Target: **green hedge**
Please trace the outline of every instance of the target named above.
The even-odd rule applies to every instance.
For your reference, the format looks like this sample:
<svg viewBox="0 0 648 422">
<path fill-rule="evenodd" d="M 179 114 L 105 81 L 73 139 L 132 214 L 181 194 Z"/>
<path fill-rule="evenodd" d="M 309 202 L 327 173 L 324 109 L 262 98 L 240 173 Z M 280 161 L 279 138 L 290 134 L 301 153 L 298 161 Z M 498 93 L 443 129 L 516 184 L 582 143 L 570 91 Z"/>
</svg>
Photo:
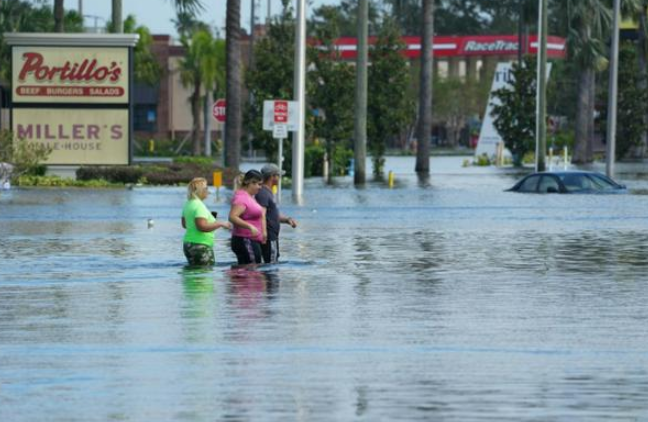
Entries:
<svg viewBox="0 0 648 422">
<path fill-rule="evenodd" d="M 113 183 L 138 183 L 144 175 L 144 170 L 138 166 L 125 166 L 97 167 L 94 166 L 90 167 L 80 167 L 76 172 L 77 180 L 85 181 L 94 180 L 104 180 Z"/>
<path fill-rule="evenodd" d="M 214 171 L 223 171 L 223 184 L 231 187 L 237 172 L 231 169 L 222 169 L 214 166 L 210 159 L 177 159 L 172 163 L 158 163 L 133 166 L 91 167 L 81 167 L 76 171 L 77 180 L 83 181 L 98 180 L 103 180 L 109 183 L 126 184 L 132 184 L 139 183 L 155 185 L 181 185 L 187 183 L 196 177 L 204 177 L 211 185 Z"/>
</svg>

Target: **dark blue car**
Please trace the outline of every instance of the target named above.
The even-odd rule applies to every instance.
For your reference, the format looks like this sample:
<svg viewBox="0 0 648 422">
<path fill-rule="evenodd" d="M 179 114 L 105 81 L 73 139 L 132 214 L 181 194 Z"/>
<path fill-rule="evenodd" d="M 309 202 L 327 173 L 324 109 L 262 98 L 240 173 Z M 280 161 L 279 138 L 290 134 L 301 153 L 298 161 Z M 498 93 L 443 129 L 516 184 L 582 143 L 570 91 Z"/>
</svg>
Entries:
<svg viewBox="0 0 648 422">
<path fill-rule="evenodd" d="M 596 172 L 578 171 L 554 171 L 548 172 L 534 173 L 523 178 L 507 191 L 527 193 L 553 193 L 576 194 L 606 194 L 627 193 L 626 187 L 617 183 L 611 179 L 604 175 Z"/>
</svg>

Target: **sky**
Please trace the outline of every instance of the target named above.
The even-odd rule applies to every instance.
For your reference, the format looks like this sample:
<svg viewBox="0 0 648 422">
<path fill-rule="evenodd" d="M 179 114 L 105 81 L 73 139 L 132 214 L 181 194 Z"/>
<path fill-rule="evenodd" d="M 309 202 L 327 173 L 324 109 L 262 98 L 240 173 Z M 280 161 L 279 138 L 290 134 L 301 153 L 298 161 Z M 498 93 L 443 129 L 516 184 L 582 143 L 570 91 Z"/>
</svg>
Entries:
<svg viewBox="0 0 648 422">
<path fill-rule="evenodd" d="M 172 19 L 176 19 L 172 0 L 122 0 L 122 12 L 124 20 L 129 14 L 135 15 L 137 23 L 148 27 L 153 34 L 167 34 L 177 36 Z M 106 21 L 111 19 L 111 0 L 64 0 L 64 6 L 66 10 L 78 10 L 81 1 L 85 19 L 85 25 L 90 27 L 94 26 L 105 27 Z M 202 0 L 205 9 L 200 14 L 199 19 L 211 25 L 219 28 L 223 37 L 224 35 L 226 0 Z M 280 12 L 281 0 L 256 0 L 256 7 L 257 23 L 265 22 L 269 2 L 271 16 Z M 241 25 L 247 32 L 250 28 L 251 0 L 241 0 Z M 313 0 L 309 8 L 323 4 L 337 3 L 335 0 Z"/>
</svg>

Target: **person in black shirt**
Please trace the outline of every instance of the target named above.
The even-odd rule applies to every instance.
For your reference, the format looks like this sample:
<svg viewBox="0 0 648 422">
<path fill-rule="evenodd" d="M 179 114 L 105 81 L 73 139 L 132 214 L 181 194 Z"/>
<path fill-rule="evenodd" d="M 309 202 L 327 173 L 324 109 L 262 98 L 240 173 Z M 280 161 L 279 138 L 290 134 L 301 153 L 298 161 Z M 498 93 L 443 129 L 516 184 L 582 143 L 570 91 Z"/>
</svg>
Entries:
<svg viewBox="0 0 648 422">
<path fill-rule="evenodd" d="M 273 192 L 273 186 L 277 185 L 281 176 L 281 172 L 278 166 L 274 164 L 268 164 L 262 167 L 261 171 L 263 182 L 261 190 L 256 194 L 255 198 L 260 205 L 266 209 L 267 237 L 266 242 L 261 245 L 263 261 L 266 263 L 277 263 L 279 256 L 279 235 L 281 222 L 289 225 L 294 228 L 297 226 L 297 222 L 292 218 L 281 214 L 276 204 Z"/>
</svg>

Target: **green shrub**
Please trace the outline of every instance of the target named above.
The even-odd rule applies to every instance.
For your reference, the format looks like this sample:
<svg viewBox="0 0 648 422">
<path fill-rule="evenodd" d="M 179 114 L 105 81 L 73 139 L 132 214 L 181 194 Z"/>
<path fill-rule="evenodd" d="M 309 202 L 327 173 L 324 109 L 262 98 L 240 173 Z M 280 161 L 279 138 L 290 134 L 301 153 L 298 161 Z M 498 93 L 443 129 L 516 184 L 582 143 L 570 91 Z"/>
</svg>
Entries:
<svg viewBox="0 0 648 422">
<path fill-rule="evenodd" d="M 89 187 L 93 188 L 100 187 L 114 187 L 119 185 L 112 184 L 103 179 L 87 180 L 88 181 L 80 180 L 76 180 L 68 178 L 61 178 L 58 176 L 48 176 L 26 175 L 18 177 L 18 185 L 22 187 Z"/>
<path fill-rule="evenodd" d="M 182 156 L 180 157 L 175 157 L 173 160 L 174 163 L 183 164 L 194 164 L 204 166 L 213 166 L 213 160 L 211 157 L 197 156 L 199 157 L 193 156 Z"/>
<path fill-rule="evenodd" d="M 354 157 L 354 153 L 351 149 L 339 147 L 335 149 L 334 156 L 334 167 L 335 175 L 344 175 L 348 174 L 350 160 Z"/>
<path fill-rule="evenodd" d="M 113 166 L 109 167 L 95 166 L 89 166 L 87 167 L 81 167 L 77 170 L 76 175 L 77 179 L 82 181 L 103 179 L 111 183 L 120 183 L 124 184 L 129 183 L 138 183 L 145 173 L 140 166 Z"/>
<path fill-rule="evenodd" d="M 476 160 L 474 164 L 477 166 L 489 166 L 491 165 L 491 161 L 489 157 L 486 153 L 484 153 L 476 157 Z"/>
<path fill-rule="evenodd" d="M 305 148 L 304 169 L 305 177 L 322 176 L 323 174 L 323 168 L 325 152 L 325 148 L 320 145 L 310 145 Z"/>
</svg>

